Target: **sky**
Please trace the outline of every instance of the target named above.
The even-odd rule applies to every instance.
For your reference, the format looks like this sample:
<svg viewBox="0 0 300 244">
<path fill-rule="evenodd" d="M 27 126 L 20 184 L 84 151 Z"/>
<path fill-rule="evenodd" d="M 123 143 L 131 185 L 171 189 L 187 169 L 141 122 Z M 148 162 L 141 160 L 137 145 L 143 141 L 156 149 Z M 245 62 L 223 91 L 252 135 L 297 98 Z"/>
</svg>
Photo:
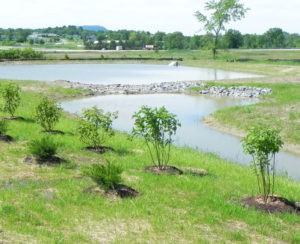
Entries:
<svg viewBox="0 0 300 244">
<path fill-rule="evenodd" d="M 122 29 L 146 31 L 153 33 L 160 31 L 169 33 L 179 31 L 185 35 L 204 34 L 202 27 L 194 15 L 195 11 L 203 12 L 206 0 L 111 0 L 107 1 L 101 0 L 0 0 L 0 28 L 39 28 L 60 26 L 67 25 L 100 25 L 112 30 L 117 30 Z M 300 0 L 240 0 L 246 7 L 250 8 L 243 20 L 225 26 L 228 30 L 230 28 L 238 30 L 243 34 L 250 33 L 262 34 L 270 28 L 277 27 L 282 29 L 290 33 L 300 33 Z"/>
</svg>

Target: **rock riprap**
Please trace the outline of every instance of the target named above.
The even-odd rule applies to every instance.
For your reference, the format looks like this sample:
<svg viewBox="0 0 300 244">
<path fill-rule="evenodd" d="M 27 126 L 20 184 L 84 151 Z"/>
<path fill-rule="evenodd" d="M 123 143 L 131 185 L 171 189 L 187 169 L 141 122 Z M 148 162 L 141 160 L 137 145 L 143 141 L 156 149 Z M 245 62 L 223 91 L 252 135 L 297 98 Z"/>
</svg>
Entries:
<svg viewBox="0 0 300 244">
<path fill-rule="evenodd" d="M 272 93 L 272 89 L 266 88 L 253 87 L 245 86 L 222 87 L 220 87 L 222 86 L 209 86 L 211 87 L 206 87 L 198 93 L 208 95 L 223 96 L 238 97 L 257 98 L 262 95 L 268 95 Z"/>
<path fill-rule="evenodd" d="M 164 82 L 160 83 L 142 84 L 110 84 L 106 85 L 98 84 L 86 84 L 77 82 L 63 81 L 57 81 L 55 82 L 63 83 L 65 87 L 80 89 L 90 90 L 92 94 L 99 95 L 123 94 L 144 94 L 167 93 L 183 93 L 187 92 L 189 88 L 194 87 L 204 87 L 204 83 L 192 81 L 178 82 Z"/>
<path fill-rule="evenodd" d="M 220 87 L 222 86 L 207 86 L 202 82 L 191 81 L 177 82 L 168 82 L 145 84 L 110 84 L 106 85 L 100 84 L 87 84 L 78 82 L 64 81 L 55 81 L 62 84 L 66 87 L 72 88 L 89 90 L 92 95 L 101 95 L 124 94 L 145 94 L 168 93 L 185 93 L 190 92 L 189 88 L 193 87 L 197 87 L 201 89 L 198 93 L 205 95 L 225 96 L 236 97 L 241 97 L 256 98 L 262 95 L 268 95 L 272 93 L 272 90 L 268 88 L 262 88 L 246 86 Z"/>
</svg>

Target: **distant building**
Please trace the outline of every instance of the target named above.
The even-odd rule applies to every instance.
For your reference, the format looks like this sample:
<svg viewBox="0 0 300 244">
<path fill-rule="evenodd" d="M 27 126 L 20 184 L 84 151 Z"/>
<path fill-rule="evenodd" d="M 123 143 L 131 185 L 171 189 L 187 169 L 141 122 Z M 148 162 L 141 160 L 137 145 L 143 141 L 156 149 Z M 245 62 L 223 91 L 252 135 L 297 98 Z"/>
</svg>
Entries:
<svg viewBox="0 0 300 244">
<path fill-rule="evenodd" d="M 116 47 L 116 51 L 120 51 L 123 50 L 123 47 L 119 45 L 117 46 Z"/>
<path fill-rule="evenodd" d="M 53 38 L 58 38 L 59 36 L 60 35 L 49 33 L 37 33 L 35 32 L 30 35 L 28 37 L 29 41 L 30 39 L 33 40 L 35 42 L 37 42 L 41 40 L 45 40 L 43 41 L 49 40 Z"/>
<path fill-rule="evenodd" d="M 155 46 L 153 45 L 145 45 L 145 49 L 148 50 L 154 50 Z"/>
</svg>

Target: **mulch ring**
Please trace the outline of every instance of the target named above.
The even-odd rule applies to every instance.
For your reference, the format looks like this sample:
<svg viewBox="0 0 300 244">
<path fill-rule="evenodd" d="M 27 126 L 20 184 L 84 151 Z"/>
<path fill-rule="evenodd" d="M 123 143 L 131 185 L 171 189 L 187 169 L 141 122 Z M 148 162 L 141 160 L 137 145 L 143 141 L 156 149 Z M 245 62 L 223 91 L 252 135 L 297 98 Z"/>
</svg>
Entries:
<svg viewBox="0 0 300 244">
<path fill-rule="evenodd" d="M 37 158 L 31 157 L 27 156 L 29 157 L 25 157 L 23 161 L 24 163 L 31 164 L 48 165 L 55 165 L 59 164 L 67 162 L 66 161 L 66 160 L 59 157 L 55 156 L 44 158 Z"/>
<path fill-rule="evenodd" d="M 9 136 L 10 135 L 5 135 L 1 134 L 0 137 L 0 141 L 9 142 L 13 141 L 13 137 Z"/>
<path fill-rule="evenodd" d="M 149 166 L 145 168 L 144 171 L 149 172 L 151 172 L 155 174 L 160 175 L 165 173 L 175 175 L 182 175 L 183 173 L 183 171 L 174 166 Z"/>
<path fill-rule="evenodd" d="M 242 199 L 241 203 L 246 207 L 253 207 L 259 210 L 265 211 L 269 213 L 273 213 L 277 212 L 284 213 L 286 212 L 291 213 L 296 213 L 300 215 L 300 206 L 298 206 L 293 202 L 292 202 L 285 198 L 279 196 L 273 195 L 274 196 L 269 196 L 268 200 L 266 203 L 263 201 L 263 197 L 262 195 L 258 195 L 258 196 L 247 197 L 247 198 Z"/>
<path fill-rule="evenodd" d="M 120 184 L 121 185 L 116 186 L 114 189 L 104 190 L 98 186 L 92 186 L 85 189 L 84 190 L 83 192 L 86 193 L 92 193 L 103 196 L 117 196 L 122 198 L 126 198 L 131 197 L 129 198 L 137 197 L 139 194 L 139 192 L 132 188 L 128 186 Z"/>
<path fill-rule="evenodd" d="M 58 130 L 52 130 L 48 131 L 42 131 L 45 133 L 55 135 L 62 135 L 66 134 L 62 131 Z"/>
<path fill-rule="evenodd" d="M 110 147 L 102 146 L 98 146 L 96 147 L 86 147 L 85 149 L 89 151 L 97 153 L 102 154 L 108 151 L 114 151 L 114 149 Z"/>
<path fill-rule="evenodd" d="M 24 117 L 20 116 L 13 116 L 11 117 L 4 117 L 1 119 L 8 120 L 12 120 L 25 121 L 26 119 Z"/>
</svg>

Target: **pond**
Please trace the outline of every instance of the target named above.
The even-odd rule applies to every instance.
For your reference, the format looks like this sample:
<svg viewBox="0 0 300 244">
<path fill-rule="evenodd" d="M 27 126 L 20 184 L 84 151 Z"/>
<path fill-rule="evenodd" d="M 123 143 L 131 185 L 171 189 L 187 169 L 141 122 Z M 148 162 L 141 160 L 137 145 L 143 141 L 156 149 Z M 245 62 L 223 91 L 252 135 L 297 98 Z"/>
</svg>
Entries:
<svg viewBox="0 0 300 244">
<path fill-rule="evenodd" d="M 107 111 L 119 111 L 119 118 L 114 122 L 113 127 L 121 131 L 131 132 L 133 125 L 132 114 L 138 110 L 143 105 L 148 105 L 152 107 L 165 106 L 171 112 L 177 115 L 182 125 L 179 129 L 175 139 L 175 144 L 181 146 L 188 146 L 206 152 L 211 152 L 231 161 L 249 165 L 250 157 L 244 155 L 241 147 L 240 138 L 216 131 L 204 125 L 201 121 L 204 117 L 220 109 L 224 109 L 233 106 L 250 104 L 255 102 L 254 100 L 236 99 L 225 97 L 217 97 L 195 96 L 179 94 L 156 94 L 154 95 L 112 95 L 87 98 L 74 101 L 64 102 L 61 106 L 67 111 L 73 113 L 80 113 L 85 108 L 96 106 Z M 298 156 L 289 153 L 281 152 L 277 157 L 277 172 L 284 174 L 288 174 L 291 178 L 300 180 L 300 161 Z"/>
<path fill-rule="evenodd" d="M 198 68 L 182 66 L 177 67 L 165 65 L 128 64 L 41 64 L 37 65 L 0 65 L 0 78 L 5 79 L 38 80 L 45 81 L 66 80 L 76 82 L 95 84 L 141 84 L 166 82 L 175 81 L 213 80 L 243 78 L 256 77 L 255 75 L 249 74 L 225 71 L 208 68 Z"/>
</svg>

